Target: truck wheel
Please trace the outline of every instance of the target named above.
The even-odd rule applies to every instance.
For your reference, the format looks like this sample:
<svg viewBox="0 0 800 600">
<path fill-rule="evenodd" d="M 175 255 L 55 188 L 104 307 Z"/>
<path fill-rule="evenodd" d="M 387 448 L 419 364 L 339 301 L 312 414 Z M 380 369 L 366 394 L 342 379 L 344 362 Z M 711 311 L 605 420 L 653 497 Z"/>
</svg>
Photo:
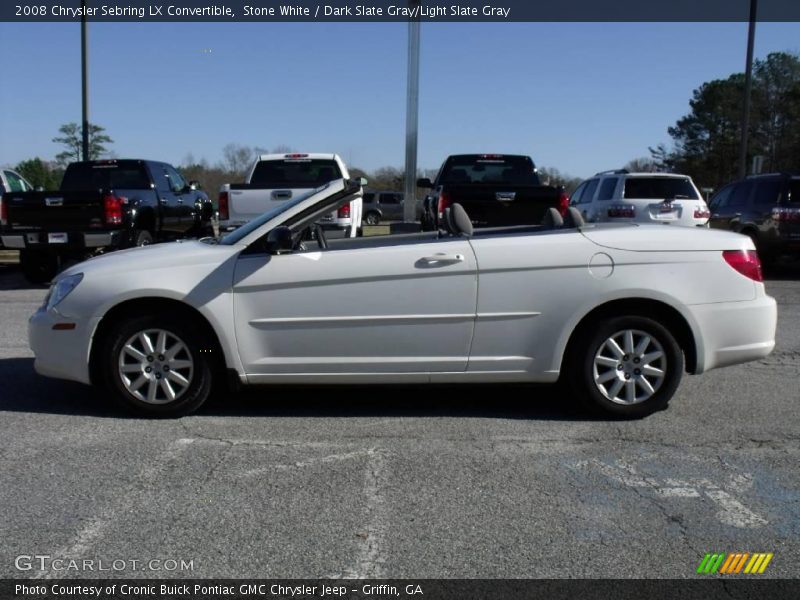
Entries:
<svg viewBox="0 0 800 600">
<path fill-rule="evenodd" d="M 162 417 L 175 417 L 192 413 L 208 399 L 212 389 L 213 369 L 208 351 L 211 346 L 195 324 L 177 314 L 130 317 L 116 324 L 102 341 L 102 365 L 103 383 L 114 399 L 125 409 L 149 416 Z"/>
<path fill-rule="evenodd" d="M 372 226 L 380 224 L 380 215 L 373 211 L 369 211 L 365 216 L 364 220 L 367 225 L 372 225 Z"/>
<path fill-rule="evenodd" d="M 665 408 L 676 390 L 681 379 L 684 365 L 682 351 L 672 334 L 656 321 L 644 317 L 633 316 L 607 318 L 595 324 L 573 347 L 571 359 L 566 366 L 571 371 L 567 374 L 573 391 L 592 408 L 605 414 L 621 417 L 642 417 Z"/>
<path fill-rule="evenodd" d="M 134 246 L 138 247 L 150 245 L 153 243 L 153 238 L 150 232 L 146 230 L 142 230 L 137 232 L 134 242 Z"/>
<path fill-rule="evenodd" d="M 26 249 L 20 250 L 20 266 L 24 276 L 29 282 L 37 284 L 45 284 L 50 282 L 60 270 L 60 257 L 55 253 L 46 250 Z"/>
</svg>

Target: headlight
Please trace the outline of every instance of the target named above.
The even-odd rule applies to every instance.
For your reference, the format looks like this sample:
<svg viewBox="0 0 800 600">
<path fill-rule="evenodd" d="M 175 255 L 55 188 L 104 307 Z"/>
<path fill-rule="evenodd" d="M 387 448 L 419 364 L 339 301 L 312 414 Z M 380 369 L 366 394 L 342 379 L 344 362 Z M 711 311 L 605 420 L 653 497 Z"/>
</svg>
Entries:
<svg viewBox="0 0 800 600">
<path fill-rule="evenodd" d="M 51 288 L 46 299 L 46 309 L 49 310 L 56 306 L 74 290 L 83 278 L 83 273 L 79 273 L 74 275 L 68 276 L 58 280 Z"/>
</svg>

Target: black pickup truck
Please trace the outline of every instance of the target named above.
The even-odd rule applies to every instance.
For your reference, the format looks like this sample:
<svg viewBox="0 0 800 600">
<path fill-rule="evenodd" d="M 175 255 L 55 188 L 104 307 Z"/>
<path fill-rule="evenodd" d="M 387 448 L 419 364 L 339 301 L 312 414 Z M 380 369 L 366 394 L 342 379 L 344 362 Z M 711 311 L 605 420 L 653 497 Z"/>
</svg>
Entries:
<svg viewBox="0 0 800 600">
<path fill-rule="evenodd" d="M 188 237 L 213 235 L 211 220 L 214 211 L 206 194 L 194 183 L 188 184 L 173 166 L 162 162 L 126 159 L 122 160 L 103 160 L 72 163 L 67 167 L 59 191 L 12 192 L 2 197 L 0 234 L 4 248 L 19 249 L 21 267 L 26 278 L 35 283 L 47 282 L 69 262 L 79 261 L 99 252 L 145 245 L 159 241 Z"/>
<path fill-rule="evenodd" d="M 484 227 L 538 224 L 548 208 L 555 207 L 563 214 L 568 206 L 568 197 L 564 189 L 541 184 L 532 159 L 528 156 L 493 154 L 466 154 L 448 156 L 433 182 L 426 178 L 417 180 L 417 187 L 432 189 L 423 202 L 421 222 L 423 230 L 433 230 L 439 228 L 446 209 L 454 203 L 461 203 L 476 227 Z"/>
</svg>

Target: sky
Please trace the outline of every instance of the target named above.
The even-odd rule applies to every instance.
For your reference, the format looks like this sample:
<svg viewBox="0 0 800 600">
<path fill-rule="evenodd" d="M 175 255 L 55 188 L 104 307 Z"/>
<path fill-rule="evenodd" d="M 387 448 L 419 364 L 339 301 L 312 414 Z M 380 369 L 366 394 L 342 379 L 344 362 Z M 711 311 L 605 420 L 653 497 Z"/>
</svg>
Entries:
<svg viewBox="0 0 800 600">
<path fill-rule="evenodd" d="M 118 157 L 147 158 L 181 164 L 190 156 L 216 163 L 227 143 L 264 147 L 288 146 L 298 151 L 339 153 L 348 164 L 370 171 L 383 166 L 404 166 L 405 139 L 407 24 L 397 23 L 91 23 L 90 28 L 90 121 L 106 128 Z M 419 116 L 419 168 L 437 168 L 448 154 L 476 152 L 528 154 L 536 163 L 579 177 L 622 166 L 631 159 L 648 155 L 648 146 L 671 142 L 666 130 L 688 111 L 692 91 L 706 81 L 744 71 L 747 23 L 422 23 Z M 80 26 L 75 23 L 0 23 L 0 165 L 11 165 L 35 156 L 50 160 L 62 149 L 51 141 L 61 124 L 81 121 Z M 774 51 L 800 52 L 800 23 L 758 23 L 754 56 L 763 57 Z"/>
</svg>

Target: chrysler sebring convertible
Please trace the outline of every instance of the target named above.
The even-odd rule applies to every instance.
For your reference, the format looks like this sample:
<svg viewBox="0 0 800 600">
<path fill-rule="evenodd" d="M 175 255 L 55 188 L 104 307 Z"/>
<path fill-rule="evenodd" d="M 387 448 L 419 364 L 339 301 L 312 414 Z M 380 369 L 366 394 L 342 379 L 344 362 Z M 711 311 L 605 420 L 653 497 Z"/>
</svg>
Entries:
<svg viewBox="0 0 800 600">
<path fill-rule="evenodd" d="M 692 374 L 765 357 L 773 350 L 777 315 L 776 302 L 765 293 L 758 256 L 749 237 L 728 232 L 631 223 L 586 225 L 574 208 L 564 218 L 552 209 L 540 225 L 474 230 L 466 211 L 455 203 L 444 216 L 444 231 L 328 240 L 316 221 L 362 194 L 362 180 L 337 180 L 283 204 L 224 237 L 147 246 L 97 257 L 66 270 L 54 281 L 43 305 L 29 320 L 29 338 L 38 374 L 99 386 L 125 407 L 154 416 L 181 415 L 196 410 L 217 388 L 237 384 L 365 384 L 505 382 L 562 382 L 565 386 L 564 400 L 581 399 L 602 412 L 629 417 L 642 416 L 667 406 L 685 371 Z"/>
</svg>

